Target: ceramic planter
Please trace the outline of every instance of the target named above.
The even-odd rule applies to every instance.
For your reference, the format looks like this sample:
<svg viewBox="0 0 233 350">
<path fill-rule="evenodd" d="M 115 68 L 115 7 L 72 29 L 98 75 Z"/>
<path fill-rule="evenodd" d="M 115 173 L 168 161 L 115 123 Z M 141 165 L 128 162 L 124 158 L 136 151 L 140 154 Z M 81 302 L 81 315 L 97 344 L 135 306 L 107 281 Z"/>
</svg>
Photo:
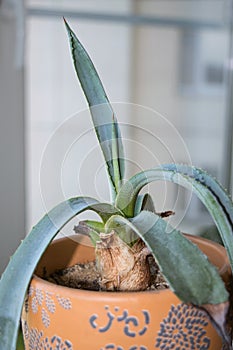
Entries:
<svg viewBox="0 0 233 350">
<path fill-rule="evenodd" d="M 163 349 L 188 350 L 205 349 L 220 350 L 222 343 L 220 338 L 207 317 L 203 312 L 191 306 L 183 304 L 174 294 L 171 290 L 121 293 L 123 292 L 99 292 L 74 289 L 55 285 L 40 278 L 44 271 L 50 273 L 59 268 L 70 266 L 78 262 L 86 262 L 94 259 L 94 250 L 89 246 L 77 242 L 75 236 L 71 238 L 63 238 L 53 242 L 42 257 L 29 288 L 22 315 L 22 323 L 26 350 L 54 349 L 59 350 L 105 350 L 109 349 L 120 350 L 140 350 Z M 218 268 L 221 275 L 226 282 L 230 277 L 230 269 L 224 248 L 207 240 L 191 236 L 191 240 L 195 243 L 207 254 L 209 258 Z"/>
</svg>

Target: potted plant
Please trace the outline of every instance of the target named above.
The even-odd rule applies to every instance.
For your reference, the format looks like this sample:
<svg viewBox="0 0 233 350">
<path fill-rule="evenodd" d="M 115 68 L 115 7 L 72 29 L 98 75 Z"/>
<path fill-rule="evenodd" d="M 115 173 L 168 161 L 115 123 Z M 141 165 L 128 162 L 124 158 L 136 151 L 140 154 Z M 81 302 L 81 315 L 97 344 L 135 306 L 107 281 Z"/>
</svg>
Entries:
<svg viewBox="0 0 233 350">
<path fill-rule="evenodd" d="M 205 172 L 199 169 L 183 165 L 168 164 L 140 172 L 124 182 L 124 154 L 120 131 L 116 118 L 96 71 L 87 53 L 66 22 L 74 64 L 80 82 L 88 102 L 96 132 L 105 160 L 112 190 L 112 203 L 102 203 L 90 197 L 75 197 L 60 203 L 42 218 L 21 244 L 10 261 L 0 281 L 0 348 L 6 350 L 15 350 L 20 317 L 24 303 L 22 319 L 26 349 L 113 349 L 117 350 L 176 349 L 221 349 L 222 340 L 230 350 L 230 340 L 225 329 L 225 319 L 229 304 L 229 296 L 223 280 L 229 280 L 229 266 L 233 267 L 233 242 L 232 237 L 233 215 L 233 205 L 231 199 L 217 182 Z M 216 224 L 228 254 L 227 258 L 223 247 L 202 239 L 186 236 L 170 226 L 160 215 L 156 214 L 149 194 L 141 195 L 140 190 L 150 182 L 159 180 L 170 181 L 192 189 L 208 209 Z M 41 278 L 45 269 L 47 273 L 59 268 L 69 266 L 76 262 L 85 262 L 96 259 L 101 280 L 100 284 L 102 291 L 87 291 L 58 286 Z M 94 248 L 77 243 L 74 238 L 57 240 L 50 245 L 52 240 L 68 221 L 85 210 L 94 210 L 99 216 L 99 221 L 86 220 L 81 226 L 90 237 Z M 163 291 L 144 291 L 148 287 L 150 276 L 147 256 L 152 254 L 171 288 Z"/>
</svg>

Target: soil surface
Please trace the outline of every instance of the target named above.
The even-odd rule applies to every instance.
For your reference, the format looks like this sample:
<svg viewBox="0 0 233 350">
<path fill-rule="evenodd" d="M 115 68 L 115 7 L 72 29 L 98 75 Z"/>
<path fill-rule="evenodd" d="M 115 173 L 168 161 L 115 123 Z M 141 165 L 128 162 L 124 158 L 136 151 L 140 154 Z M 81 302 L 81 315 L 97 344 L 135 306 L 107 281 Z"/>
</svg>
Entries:
<svg viewBox="0 0 233 350">
<path fill-rule="evenodd" d="M 83 264 L 77 264 L 71 267 L 55 271 L 54 273 L 47 277 L 45 279 L 53 283 L 64 286 L 72 288 L 91 290 L 95 290 L 96 291 L 101 290 L 99 283 L 100 277 L 96 268 L 95 262 L 90 262 Z M 161 273 L 157 265 L 152 257 L 148 257 L 149 262 L 151 274 L 151 284 L 148 290 L 157 290 L 164 289 L 168 288 L 168 285 Z"/>
</svg>

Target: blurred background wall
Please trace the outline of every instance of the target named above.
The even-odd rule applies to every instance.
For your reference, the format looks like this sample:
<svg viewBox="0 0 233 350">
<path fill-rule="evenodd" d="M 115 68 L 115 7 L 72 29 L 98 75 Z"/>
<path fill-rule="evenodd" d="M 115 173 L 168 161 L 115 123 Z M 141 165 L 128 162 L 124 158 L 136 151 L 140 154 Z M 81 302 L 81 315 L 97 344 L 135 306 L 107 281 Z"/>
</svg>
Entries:
<svg viewBox="0 0 233 350">
<path fill-rule="evenodd" d="M 8 262 L 10 257 L 17 247 L 20 241 L 25 235 L 26 202 L 25 179 L 25 150 L 24 146 L 25 138 L 25 120 L 24 97 L 24 67 L 22 59 L 22 52 L 20 52 L 17 42 L 20 32 L 23 28 L 24 19 L 22 11 L 23 7 L 20 0 L 16 8 L 22 19 L 21 24 L 17 20 L 16 9 L 13 3 L 2 3 L 0 6 L 0 110 L 0 174 L 0 257 L 0 274 Z"/>
<path fill-rule="evenodd" d="M 42 1 L 28 0 L 22 1 L 4 0 L 0 6 L 0 75 L 1 122 L 0 137 L 1 150 L 0 213 L 1 230 L 0 237 L 0 273 L 14 250 L 22 238 L 47 210 L 57 202 L 80 193 L 108 200 L 108 187 L 103 181 L 106 177 L 91 124 L 86 102 L 74 73 L 62 16 L 65 16 L 92 57 L 122 126 L 127 151 L 128 176 L 141 169 L 172 161 L 193 164 L 206 169 L 213 174 L 230 190 L 232 182 L 232 50 L 232 34 L 233 8 L 231 0 L 222 1 L 130 0 L 98 0 L 98 8 L 95 0 Z M 174 185 L 154 184 L 150 189 L 155 196 L 157 211 L 175 208 L 182 229 L 196 234 L 205 226 L 211 224 L 211 220 L 197 199 Z"/>
</svg>

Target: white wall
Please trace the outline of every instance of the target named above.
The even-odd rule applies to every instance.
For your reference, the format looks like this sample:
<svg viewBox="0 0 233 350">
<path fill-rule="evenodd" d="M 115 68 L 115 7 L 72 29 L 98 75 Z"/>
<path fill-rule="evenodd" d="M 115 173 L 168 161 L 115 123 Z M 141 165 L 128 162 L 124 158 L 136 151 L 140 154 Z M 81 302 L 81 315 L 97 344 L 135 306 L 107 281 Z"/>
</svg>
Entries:
<svg viewBox="0 0 233 350">
<path fill-rule="evenodd" d="M 161 152 L 161 142 L 156 142 L 144 136 L 143 142 L 159 159 L 161 163 L 171 162 L 187 163 L 187 153 L 184 146 L 178 144 L 175 129 L 178 130 L 187 147 L 191 162 L 196 166 L 206 169 L 223 182 L 229 169 L 225 156 L 226 114 L 226 81 L 219 87 L 208 85 L 205 81 L 205 69 L 208 64 L 225 67 L 228 59 L 229 41 L 229 33 L 227 29 L 200 28 L 196 30 L 178 25 L 159 25 L 155 26 L 140 26 L 135 29 L 134 42 L 134 85 L 132 101 L 146 106 L 162 114 L 167 120 L 168 124 L 159 122 L 158 113 L 149 118 L 141 113 L 136 114 L 135 123 L 146 124 L 149 131 L 162 139 L 168 148 L 166 152 Z M 140 0 L 136 2 L 136 10 L 138 14 L 148 15 L 155 14 L 158 18 L 182 20 L 203 21 L 203 23 L 222 23 L 224 16 L 224 7 L 222 2 L 211 1 L 157 1 Z M 160 184 L 152 188 L 159 209 L 170 209 L 177 200 L 177 193 L 173 186 L 167 185 L 163 189 Z M 194 196 L 188 215 L 185 215 L 189 223 L 203 222 L 208 221 L 207 212 L 199 205 L 199 201 Z M 192 62 L 194 66 L 194 81 L 189 85 L 182 85 L 181 73 L 182 73 L 185 51 L 187 47 L 190 51 L 190 60 L 186 62 L 188 73 L 192 72 Z M 136 150 L 138 159 L 143 160 L 147 167 L 151 167 L 151 160 L 142 147 Z M 178 210 L 184 211 L 189 200 L 187 193 L 183 193 Z M 142 143 L 142 133 L 136 132 L 135 139 Z M 196 47 L 191 41 L 193 35 L 197 36 Z M 169 127 L 169 121 L 174 125 L 174 133 Z M 187 229 L 195 232 L 198 225 Z M 170 159 L 173 154 L 174 159 Z"/>
</svg>

